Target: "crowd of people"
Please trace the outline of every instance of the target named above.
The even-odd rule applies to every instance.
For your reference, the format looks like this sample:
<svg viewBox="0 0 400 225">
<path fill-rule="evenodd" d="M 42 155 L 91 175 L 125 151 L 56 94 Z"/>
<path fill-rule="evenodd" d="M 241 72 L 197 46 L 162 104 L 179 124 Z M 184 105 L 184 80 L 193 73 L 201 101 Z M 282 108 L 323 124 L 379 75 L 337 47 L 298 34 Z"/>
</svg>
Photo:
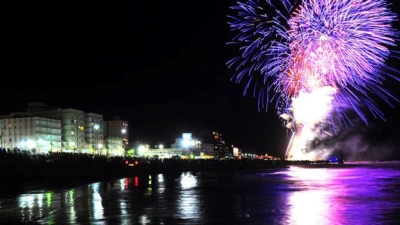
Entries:
<svg viewBox="0 0 400 225">
<path fill-rule="evenodd" d="M 33 154 L 30 152 L 17 149 L 10 150 L 2 148 L 0 151 L 0 176 L 13 177 L 24 177 L 33 179 L 50 178 L 69 178 L 73 177 L 82 178 L 116 176 L 129 176 L 142 173 L 160 173 L 173 172 L 196 171 L 234 171 L 240 169 L 284 168 L 291 164 L 306 164 L 311 163 L 306 161 L 294 161 L 288 162 L 284 160 L 262 160 L 255 158 L 245 158 L 239 159 L 235 158 L 221 159 L 179 159 L 178 157 L 170 158 L 148 157 L 120 156 L 111 156 L 75 153 L 61 153 Z M 324 160 L 320 163 L 327 163 Z"/>
</svg>

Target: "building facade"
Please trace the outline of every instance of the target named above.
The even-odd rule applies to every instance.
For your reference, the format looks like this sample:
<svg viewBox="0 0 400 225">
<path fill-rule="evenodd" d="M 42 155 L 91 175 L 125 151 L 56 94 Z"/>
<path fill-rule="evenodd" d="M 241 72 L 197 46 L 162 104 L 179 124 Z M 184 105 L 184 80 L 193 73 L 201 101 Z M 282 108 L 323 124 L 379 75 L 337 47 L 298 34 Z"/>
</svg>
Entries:
<svg viewBox="0 0 400 225">
<path fill-rule="evenodd" d="M 104 124 L 104 134 L 106 138 L 120 138 L 122 139 L 123 147 L 124 149 L 128 148 L 129 144 L 129 122 L 125 120 L 123 120 L 119 117 L 115 117 L 111 120 L 105 121 Z"/>
<path fill-rule="evenodd" d="M 85 127 L 85 139 L 87 143 L 87 148 L 89 149 L 90 153 L 97 154 L 106 154 L 106 149 L 104 144 L 103 133 L 104 124 L 103 123 L 103 115 L 94 113 L 85 113 L 84 121 Z"/>
<path fill-rule="evenodd" d="M 81 110 L 69 108 L 59 108 L 49 107 L 46 103 L 36 102 L 32 102 L 28 104 L 27 112 L 16 113 L 1 117 L 0 126 L 1 147 L 12 148 L 26 149 L 33 152 L 44 153 L 51 151 L 56 151 L 80 153 L 86 153 L 106 155 L 124 155 L 124 137 L 128 135 L 128 127 L 127 122 L 119 122 L 124 129 L 119 129 L 122 134 L 118 137 L 107 137 L 106 141 L 104 135 L 105 129 L 103 115 L 95 113 L 86 113 Z M 116 127 L 113 122 L 111 127 Z M 129 141 L 126 137 L 125 141 Z"/>
<path fill-rule="evenodd" d="M 202 130 L 204 131 L 200 131 L 198 135 L 200 140 L 204 143 L 212 144 L 213 148 L 214 154 L 216 157 L 221 158 L 232 155 L 232 154 L 229 153 L 229 149 L 222 137 L 222 134 L 217 131 L 207 130 Z"/>
<path fill-rule="evenodd" d="M 84 111 L 70 108 L 50 108 L 47 104 L 38 102 L 30 103 L 26 111 L 34 115 L 42 117 L 56 119 L 61 121 L 61 138 L 62 142 L 61 146 L 61 150 L 66 151 L 83 152 L 87 152 L 87 145 L 85 139 Z"/>
<path fill-rule="evenodd" d="M 1 139 L 0 146 L 7 149 L 18 149 L 40 154 L 48 153 L 54 151 L 61 151 L 62 146 L 61 133 L 61 120 L 33 116 L 26 113 L 14 113 L 7 116 L 2 116 L 0 119 L 0 127 L 1 131 L 0 135 Z"/>
<path fill-rule="evenodd" d="M 117 137 L 106 137 L 104 140 L 105 144 L 106 154 L 112 156 L 121 156 L 125 155 L 125 151 L 122 139 Z"/>
</svg>

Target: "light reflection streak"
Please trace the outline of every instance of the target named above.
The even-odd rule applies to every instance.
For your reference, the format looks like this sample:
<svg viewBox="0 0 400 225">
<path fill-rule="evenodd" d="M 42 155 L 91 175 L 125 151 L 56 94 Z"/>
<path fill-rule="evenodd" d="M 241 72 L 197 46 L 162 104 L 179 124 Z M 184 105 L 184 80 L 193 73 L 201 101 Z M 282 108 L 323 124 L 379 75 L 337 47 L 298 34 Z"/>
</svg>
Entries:
<svg viewBox="0 0 400 225">
<path fill-rule="evenodd" d="M 33 215 L 33 211 L 35 196 L 34 194 L 23 194 L 25 195 L 21 195 L 21 196 L 18 200 L 22 219 L 25 220 L 29 221 L 32 220 Z"/>
<path fill-rule="evenodd" d="M 121 189 L 121 190 L 128 189 L 129 185 L 129 179 L 127 178 L 122 178 L 124 179 L 120 179 L 119 181 Z"/>
<path fill-rule="evenodd" d="M 147 190 L 147 194 L 145 194 L 149 196 L 152 195 L 153 191 L 152 186 L 153 181 L 152 183 L 152 177 L 150 174 L 148 177 Z"/>
<path fill-rule="evenodd" d="M 47 192 L 46 195 L 46 199 L 47 207 L 50 207 L 52 202 L 52 192 Z"/>
<path fill-rule="evenodd" d="M 289 217 L 287 223 L 292 224 L 316 225 L 325 224 L 340 224 L 340 217 L 337 216 L 335 212 L 337 208 L 340 208 L 340 203 L 335 205 L 335 196 L 338 190 L 331 189 L 332 185 L 332 180 L 335 178 L 332 172 L 328 173 L 326 169 L 319 169 L 321 168 L 313 169 L 307 168 L 291 167 L 288 172 L 289 180 L 293 180 L 297 182 L 295 187 L 300 190 L 291 192 L 288 199 L 288 215 Z"/>
<path fill-rule="evenodd" d="M 140 177 L 136 176 L 134 178 L 134 186 L 137 187 L 139 186 L 139 178 Z"/>
<path fill-rule="evenodd" d="M 142 215 L 139 217 L 140 223 L 142 225 L 150 224 L 150 222 L 151 222 L 147 216 L 148 215 Z"/>
<path fill-rule="evenodd" d="M 164 181 L 164 175 L 162 174 L 158 174 L 157 178 L 159 183 L 165 182 Z"/>
<path fill-rule="evenodd" d="M 93 192 L 92 195 L 93 214 L 93 219 L 95 220 L 99 220 L 103 219 L 104 213 L 104 209 L 102 203 L 102 198 L 99 193 L 99 189 L 100 183 L 93 183 L 91 186 Z"/>
<path fill-rule="evenodd" d="M 37 203 L 38 207 L 40 210 L 40 212 L 43 207 L 43 203 L 44 195 L 40 193 L 41 194 L 37 194 Z"/>
<path fill-rule="evenodd" d="M 36 200 L 38 208 L 38 215 L 40 219 L 43 215 L 43 204 L 44 194 L 41 193 L 36 195 L 37 196 Z"/>
<path fill-rule="evenodd" d="M 68 191 L 68 199 L 69 207 L 70 205 L 68 216 L 69 214 L 69 220 L 71 224 L 75 224 L 76 223 L 76 219 L 77 219 L 75 207 L 74 200 L 74 189 L 72 189 Z"/>
<path fill-rule="evenodd" d="M 190 173 L 184 173 L 180 176 L 180 180 L 181 188 L 182 190 L 178 200 L 178 204 L 179 216 L 183 219 L 190 219 L 197 218 L 200 210 L 200 202 L 197 194 L 196 193 L 197 191 L 193 188 L 197 186 L 197 177 L 194 176 Z"/>
<path fill-rule="evenodd" d="M 162 174 L 158 174 L 157 179 L 158 187 L 157 191 L 158 189 L 158 193 L 164 193 L 165 189 L 164 179 L 164 175 Z"/>
<path fill-rule="evenodd" d="M 304 181 L 308 180 L 312 180 L 316 181 L 317 180 L 321 181 L 328 180 L 330 179 L 325 169 L 320 169 L 318 168 L 314 169 L 302 168 L 293 166 L 289 168 L 289 174 L 291 177 L 291 179 L 301 180 Z M 332 175 L 332 173 L 329 174 L 331 177 Z"/>
<path fill-rule="evenodd" d="M 289 200 L 289 217 L 290 224 L 302 224 L 307 225 L 320 224 L 324 224 L 324 220 L 330 216 L 329 207 L 329 192 L 323 191 L 318 191 L 313 190 L 309 191 L 294 192 L 290 195 Z M 331 222 L 335 223 L 334 221 Z"/>
<path fill-rule="evenodd" d="M 127 216 L 128 214 L 127 208 L 127 204 L 124 202 L 120 202 L 119 207 L 120 205 L 121 214 L 121 218 L 123 218 Z"/>
<path fill-rule="evenodd" d="M 189 189 L 195 187 L 197 184 L 197 179 L 196 177 L 189 173 L 184 173 L 180 176 L 180 180 L 181 188 L 184 189 Z"/>
</svg>

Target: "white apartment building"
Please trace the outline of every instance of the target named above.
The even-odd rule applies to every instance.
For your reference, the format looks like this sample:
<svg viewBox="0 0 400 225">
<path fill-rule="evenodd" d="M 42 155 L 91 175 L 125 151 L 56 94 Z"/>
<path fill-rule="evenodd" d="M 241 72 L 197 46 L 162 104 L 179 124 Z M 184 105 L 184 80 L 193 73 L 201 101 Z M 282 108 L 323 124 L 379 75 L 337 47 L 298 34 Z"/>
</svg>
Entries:
<svg viewBox="0 0 400 225">
<path fill-rule="evenodd" d="M 51 151 L 60 151 L 62 146 L 61 133 L 61 121 L 56 119 L 46 118 L 34 116 L 26 113 L 15 113 L 0 117 L 0 135 L 1 139 L 0 146 L 7 149 L 17 149 L 29 151 L 40 154 L 47 153 Z"/>
<path fill-rule="evenodd" d="M 105 145 L 107 150 L 107 155 L 116 156 L 123 156 L 125 152 L 125 151 L 122 138 L 116 137 L 108 137 L 103 141 L 105 141 Z"/>
<path fill-rule="evenodd" d="M 55 119 L 60 120 L 61 124 L 61 139 L 62 141 L 61 146 L 61 150 L 64 151 L 78 152 L 80 153 L 89 151 L 88 146 L 85 140 L 85 125 L 84 121 L 85 115 L 84 111 L 70 108 L 50 108 L 47 104 L 38 102 L 32 102 L 34 103 L 29 103 L 27 111 L 28 112 L 36 116 Z"/>
<path fill-rule="evenodd" d="M 51 108 L 46 103 L 36 102 L 30 102 L 26 112 L 19 112 L 4 116 L 0 116 L 0 146 L 6 148 L 11 149 L 16 148 L 24 150 L 28 150 L 34 153 L 45 153 L 59 151 L 66 152 L 117 155 L 124 155 L 125 151 L 124 146 L 124 140 L 128 140 L 128 126 L 126 121 L 122 124 L 121 135 L 114 137 L 108 137 L 105 142 L 103 115 L 95 113 L 85 113 L 84 111 L 70 108 Z"/>
</svg>

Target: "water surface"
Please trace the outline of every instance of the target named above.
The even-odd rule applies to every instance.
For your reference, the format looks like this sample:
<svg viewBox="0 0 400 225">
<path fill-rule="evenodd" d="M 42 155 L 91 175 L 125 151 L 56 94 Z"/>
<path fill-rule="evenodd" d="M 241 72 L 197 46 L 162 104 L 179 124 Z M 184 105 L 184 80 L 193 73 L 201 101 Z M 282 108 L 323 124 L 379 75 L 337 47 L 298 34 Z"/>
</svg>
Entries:
<svg viewBox="0 0 400 225">
<path fill-rule="evenodd" d="M 258 224 L 303 224 L 308 225 L 319 224 L 400 224 L 400 162 L 383 162 L 381 163 L 365 163 L 355 167 L 341 168 L 305 168 L 292 166 L 286 169 L 271 169 L 242 172 L 194 173 L 188 172 L 173 174 L 159 174 L 139 176 L 85 183 L 29 184 L 18 190 L 3 189 L 0 201 L 0 224 L 11 222 L 35 222 L 39 224 L 130 224 L 169 224 L 174 225 L 185 224 L 227 224 L 231 225 Z"/>
</svg>

